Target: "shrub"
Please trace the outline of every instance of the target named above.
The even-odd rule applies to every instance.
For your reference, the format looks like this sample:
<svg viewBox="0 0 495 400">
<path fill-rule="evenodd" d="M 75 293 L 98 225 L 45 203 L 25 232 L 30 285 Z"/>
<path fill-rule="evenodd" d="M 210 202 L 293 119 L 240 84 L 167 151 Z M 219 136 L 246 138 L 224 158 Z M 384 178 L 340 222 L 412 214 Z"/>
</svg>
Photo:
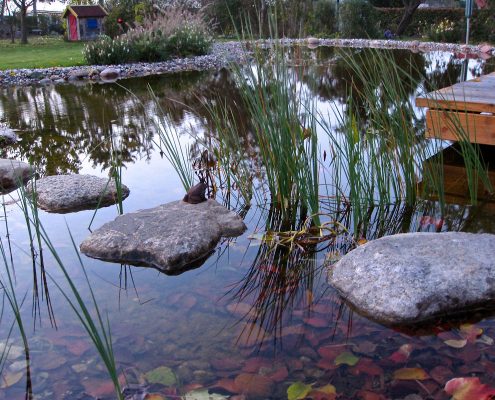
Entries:
<svg viewBox="0 0 495 400">
<path fill-rule="evenodd" d="M 168 39 L 166 46 L 170 55 L 182 57 L 193 55 L 203 55 L 207 53 L 211 45 L 212 41 L 210 37 L 196 27 L 192 26 L 184 26 L 184 27 L 177 29 Z"/>
<path fill-rule="evenodd" d="M 328 36 L 334 34 L 336 31 L 336 6 L 335 2 L 327 0 L 318 0 L 314 5 L 313 12 L 309 16 L 306 23 L 307 29 L 307 33 L 311 35 L 324 36 Z"/>
<path fill-rule="evenodd" d="M 373 38 L 378 37 L 377 16 L 375 9 L 367 0 L 347 0 L 341 5 L 340 14 L 340 32 L 343 37 L 348 38 Z"/>
<path fill-rule="evenodd" d="M 121 37 L 114 39 L 107 36 L 101 36 L 98 40 L 86 44 L 83 51 L 86 61 L 90 64 L 96 65 L 109 64 L 116 64 L 129 62 L 134 59 L 134 51 L 130 42 L 126 37 Z"/>
<path fill-rule="evenodd" d="M 125 34 L 113 39 L 107 36 L 102 37 L 96 42 L 88 44 L 84 50 L 84 55 L 88 63 L 95 64 L 105 64 L 124 63 L 134 61 L 145 61 L 152 62 L 165 60 L 172 56 L 202 55 L 207 53 L 211 45 L 211 39 L 201 11 L 193 12 L 181 7 L 169 7 L 163 11 L 157 8 L 154 14 L 143 18 L 143 22 L 128 30 Z"/>
<path fill-rule="evenodd" d="M 427 34 L 430 40 L 437 42 L 446 42 L 451 43 L 458 42 L 461 38 L 461 31 L 454 21 L 445 18 L 438 23 L 433 25 L 428 29 Z"/>
</svg>

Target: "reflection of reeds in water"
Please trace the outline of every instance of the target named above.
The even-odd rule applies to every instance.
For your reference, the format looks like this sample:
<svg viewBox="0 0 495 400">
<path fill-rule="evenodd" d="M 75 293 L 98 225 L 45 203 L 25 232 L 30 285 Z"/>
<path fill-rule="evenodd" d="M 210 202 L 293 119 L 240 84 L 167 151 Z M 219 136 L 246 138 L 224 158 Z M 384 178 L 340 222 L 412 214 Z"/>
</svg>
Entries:
<svg viewBox="0 0 495 400">
<path fill-rule="evenodd" d="M 160 103 L 159 99 L 149 86 L 149 92 L 155 106 L 155 115 L 149 117 L 149 123 L 153 125 L 158 133 L 159 140 L 153 142 L 160 148 L 161 152 L 171 164 L 178 175 L 185 190 L 186 191 L 194 185 L 194 175 L 191 164 L 188 150 L 183 147 L 177 127 L 170 119 Z"/>
<path fill-rule="evenodd" d="M 313 300 L 312 295 L 316 279 L 320 271 L 318 267 L 317 253 L 330 246 L 345 229 L 338 223 L 328 223 L 321 227 L 315 227 L 310 218 L 288 225 L 278 208 L 272 205 L 268 212 L 268 219 L 264 228 L 265 233 L 261 237 L 254 239 L 260 241 L 257 253 L 248 271 L 241 281 L 231 290 L 230 294 L 237 303 L 249 304 L 250 308 L 243 318 L 244 328 L 239 338 L 239 344 L 243 345 L 245 342 L 262 344 L 269 337 L 274 339 L 274 344 L 277 345 L 277 340 L 282 340 L 282 333 L 283 325 L 293 308 L 300 306 L 304 308 L 311 306 Z"/>
</svg>

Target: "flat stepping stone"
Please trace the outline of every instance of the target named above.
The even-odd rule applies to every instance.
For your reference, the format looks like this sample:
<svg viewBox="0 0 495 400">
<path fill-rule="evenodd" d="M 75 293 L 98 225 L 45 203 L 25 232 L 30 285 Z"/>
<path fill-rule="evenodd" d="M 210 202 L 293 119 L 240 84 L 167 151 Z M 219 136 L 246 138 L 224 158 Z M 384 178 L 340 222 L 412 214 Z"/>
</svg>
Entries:
<svg viewBox="0 0 495 400">
<path fill-rule="evenodd" d="M 481 307 L 495 300 L 495 235 L 449 232 L 447 233 L 411 233 L 388 236 L 367 243 L 350 252 L 334 265 L 329 273 L 329 283 L 333 285 L 347 302 L 360 313 L 377 321 L 392 325 L 426 321 L 441 316 L 448 316 L 466 312 L 476 307 Z"/>
<path fill-rule="evenodd" d="M 90 257 L 112 262 L 152 267 L 171 275 L 178 274 L 186 270 L 200 266 L 211 253 L 217 244 L 221 237 L 235 237 L 240 235 L 246 230 L 246 226 L 240 217 L 214 200 L 210 199 L 198 204 L 190 204 L 183 201 L 176 201 L 153 208 L 126 214 L 119 216 L 113 221 L 106 223 L 84 240 L 80 246 L 81 252 Z"/>
<path fill-rule="evenodd" d="M 6 194 L 11 192 L 15 190 L 20 186 L 24 184 L 31 179 L 33 173 L 32 169 L 30 165 L 26 163 L 14 160 L 6 159 L 0 159 L 0 194 Z"/>
<path fill-rule="evenodd" d="M 70 175 L 59 175 L 49 176 L 39 179 L 36 183 L 37 203 L 40 208 L 49 212 L 56 213 L 66 213 L 109 206 L 117 203 L 117 188 L 112 178 L 109 183 L 108 178 L 102 178 L 90 175 L 83 175 L 74 174 Z M 125 185 L 122 185 L 122 199 L 128 198 L 129 190 Z M 28 187 L 28 193 L 32 193 L 32 188 Z"/>
</svg>

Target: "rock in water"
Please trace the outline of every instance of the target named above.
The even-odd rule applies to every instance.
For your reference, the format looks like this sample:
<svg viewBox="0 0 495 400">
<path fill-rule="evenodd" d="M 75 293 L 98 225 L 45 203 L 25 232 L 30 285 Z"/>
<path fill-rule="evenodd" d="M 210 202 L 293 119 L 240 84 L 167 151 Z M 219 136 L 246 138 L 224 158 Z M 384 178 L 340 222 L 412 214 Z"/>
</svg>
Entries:
<svg viewBox="0 0 495 400">
<path fill-rule="evenodd" d="M 18 188 L 19 186 L 24 184 L 32 177 L 33 173 L 32 169 L 30 165 L 26 163 L 14 160 L 6 159 L 0 159 L 0 194 L 6 194 Z"/>
<path fill-rule="evenodd" d="M 14 131 L 11 129 L 4 126 L 0 125 L 0 147 L 6 145 L 8 145 L 13 144 L 17 142 L 18 138 Z"/>
<path fill-rule="evenodd" d="M 97 207 L 104 207 L 116 204 L 117 200 L 117 188 L 113 180 L 109 183 L 107 178 L 102 178 L 90 175 L 82 175 L 75 174 L 71 175 L 59 175 L 49 176 L 39 179 L 36 183 L 37 203 L 40 208 L 49 212 L 58 213 L 65 213 L 96 208 Z M 125 185 L 122 185 L 122 199 L 128 198 L 129 190 Z M 28 188 L 28 193 L 32 193 L 32 188 Z"/>
<path fill-rule="evenodd" d="M 129 264 L 154 267 L 168 274 L 177 274 L 200 265 L 209 256 L 221 237 L 233 237 L 241 235 L 246 229 L 244 222 L 238 215 L 222 206 L 214 200 L 210 199 L 198 204 L 190 204 L 183 201 L 176 201 L 153 208 L 126 214 L 119 216 L 114 220 L 103 225 L 82 242 L 80 249 L 87 256 L 108 261 Z"/>
<path fill-rule="evenodd" d="M 359 312 L 377 321 L 389 324 L 404 324 L 428 320 L 438 316 L 451 315 L 468 311 L 475 306 L 482 306 L 495 299 L 495 235 L 450 232 L 448 233 L 409 233 L 384 237 L 367 243 L 350 252 L 334 265 L 329 274 L 329 281 L 350 304 Z"/>
</svg>

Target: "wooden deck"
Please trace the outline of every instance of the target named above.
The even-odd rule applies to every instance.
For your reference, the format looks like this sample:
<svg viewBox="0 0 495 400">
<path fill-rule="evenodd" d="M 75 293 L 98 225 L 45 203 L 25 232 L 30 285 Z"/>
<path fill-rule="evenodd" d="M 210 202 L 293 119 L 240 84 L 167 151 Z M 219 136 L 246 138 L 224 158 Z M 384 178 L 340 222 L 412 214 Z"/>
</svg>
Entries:
<svg viewBox="0 0 495 400">
<path fill-rule="evenodd" d="M 466 138 L 473 143 L 495 145 L 495 72 L 469 81 L 458 83 L 452 86 L 429 93 L 425 96 L 416 98 L 416 106 L 429 108 L 426 114 L 426 136 L 456 141 Z"/>
</svg>

